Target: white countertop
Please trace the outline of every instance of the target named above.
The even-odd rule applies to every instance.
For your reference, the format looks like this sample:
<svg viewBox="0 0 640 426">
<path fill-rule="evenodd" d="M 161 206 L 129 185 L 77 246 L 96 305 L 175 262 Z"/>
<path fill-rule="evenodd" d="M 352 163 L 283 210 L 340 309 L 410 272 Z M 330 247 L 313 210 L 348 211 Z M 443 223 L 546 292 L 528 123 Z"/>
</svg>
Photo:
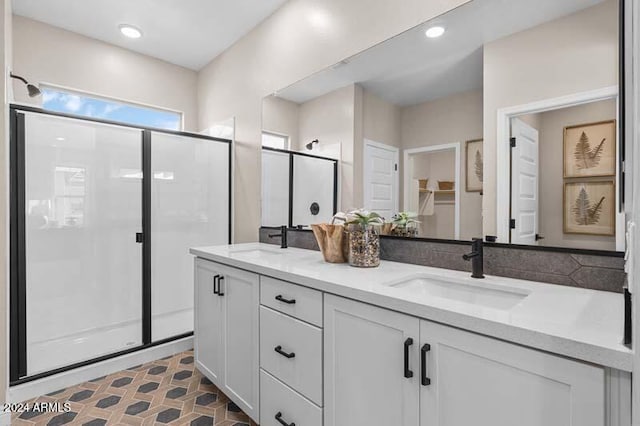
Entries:
<svg viewBox="0 0 640 426">
<path fill-rule="evenodd" d="M 530 347 L 625 371 L 632 371 L 632 351 L 621 344 L 623 333 L 623 298 L 620 294 L 492 276 L 482 280 L 472 279 L 467 272 L 385 261 L 376 268 L 357 268 L 344 264 L 325 263 L 320 252 L 295 248 L 281 249 L 277 246 L 259 243 L 191 248 L 190 254 L 203 258 L 367 303 Z M 508 310 L 496 309 L 423 294 L 413 294 L 384 284 L 417 275 L 426 274 L 462 283 L 505 286 L 529 294 L 520 303 Z"/>
</svg>

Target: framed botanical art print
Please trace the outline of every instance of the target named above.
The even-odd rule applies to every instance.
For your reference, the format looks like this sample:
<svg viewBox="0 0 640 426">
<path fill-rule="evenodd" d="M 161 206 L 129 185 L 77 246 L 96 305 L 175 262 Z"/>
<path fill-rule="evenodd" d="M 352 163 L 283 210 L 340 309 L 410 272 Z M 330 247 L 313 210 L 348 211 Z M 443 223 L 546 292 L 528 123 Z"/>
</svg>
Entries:
<svg viewBox="0 0 640 426">
<path fill-rule="evenodd" d="M 616 120 L 598 122 L 566 127 L 564 129 L 564 178 L 587 177 L 599 177 L 616 175 Z"/>
<path fill-rule="evenodd" d="M 483 188 L 483 139 L 478 139 L 476 140 L 472 140 L 466 141 L 465 153 L 466 161 L 466 192 L 482 192 Z"/>
<path fill-rule="evenodd" d="M 581 234 L 611 236 L 615 236 L 615 186 L 613 181 L 585 181 L 581 182 L 568 182 L 564 184 L 564 234 Z"/>
</svg>

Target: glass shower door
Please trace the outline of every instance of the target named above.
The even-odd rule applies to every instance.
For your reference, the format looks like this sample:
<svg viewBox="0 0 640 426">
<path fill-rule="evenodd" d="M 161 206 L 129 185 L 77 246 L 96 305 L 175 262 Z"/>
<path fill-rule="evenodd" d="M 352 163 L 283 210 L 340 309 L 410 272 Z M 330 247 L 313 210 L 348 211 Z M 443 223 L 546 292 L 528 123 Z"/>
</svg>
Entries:
<svg viewBox="0 0 640 426">
<path fill-rule="evenodd" d="M 292 226 L 301 225 L 305 226 L 318 223 L 329 223 L 335 213 L 336 203 L 336 161 L 293 154 L 293 163 Z"/>
<path fill-rule="evenodd" d="M 262 152 L 262 179 L 261 222 L 262 226 L 280 226 L 289 224 L 289 195 L 290 185 L 289 181 L 290 157 L 290 153 L 279 152 L 263 149 Z"/>
<path fill-rule="evenodd" d="M 26 293 L 26 375 L 33 375 L 134 347 L 142 345 L 142 245 L 136 242 L 136 233 L 141 232 L 142 220 L 142 134 L 140 130 L 32 113 L 24 113 L 24 173 L 25 261 L 23 281 Z"/>
<path fill-rule="evenodd" d="M 226 141 L 157 132 L 151 132 L 151 139 L 151 274 L 151 310 L 152 340 L 156 341 L 184 334 L 193 331 L 194 288 L 193 258 L 188 251 L 190 247 L 228 244 L 230 237 L 230 144 Z"/>
</svg>

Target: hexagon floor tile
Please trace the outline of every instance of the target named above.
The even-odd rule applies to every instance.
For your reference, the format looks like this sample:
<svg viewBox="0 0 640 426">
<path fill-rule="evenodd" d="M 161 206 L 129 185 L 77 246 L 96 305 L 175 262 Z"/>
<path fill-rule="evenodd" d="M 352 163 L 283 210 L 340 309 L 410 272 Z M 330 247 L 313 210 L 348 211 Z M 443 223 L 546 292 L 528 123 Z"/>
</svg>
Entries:
<svg viewBox="0 0 640 426">
<path fill-rule="evenodd" d="M 15 413 L 12 417 L 12 426 L 31 425 L 35 426 L 56 425 L 83 425 L 92 426 L 157 424 L 158 425 L 183 425 L 206 426 L 210 425 L 257 426 L 217 388 L 196 369 L 193 360 L 193 351 L 186 351 L 172 356 L 134 367 L 45 395 L 28 401 L 31 407 L 35 403 L 59 403 L 60 411 Z M 63 411 L 66 401 L 70 405 L 68 413 Z"/>
</svg>

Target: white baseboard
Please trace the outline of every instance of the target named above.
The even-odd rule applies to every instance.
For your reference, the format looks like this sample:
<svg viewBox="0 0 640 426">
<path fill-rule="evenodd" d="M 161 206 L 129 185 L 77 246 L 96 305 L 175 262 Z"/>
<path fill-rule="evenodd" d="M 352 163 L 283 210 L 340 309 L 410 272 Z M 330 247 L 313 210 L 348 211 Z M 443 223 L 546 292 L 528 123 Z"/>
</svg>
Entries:
<svg viewBox="0 0 640 426">
<path fill-rule="evenodd" d="M 1 414 L 0 412 L 0 426 L 10 426 L 11 422 L 11 417 L 10 413 L 6 412 L 2 412 Z"/>
<path fill-rule="evenodd" d="M 43 395 L 87 381 L 123 370 L 168 356 L 193 348 L 193 337 L 187 337 L 182 339 L 149 348 L 104 361 L 22 384 L 10 387 L 7 397 L 7 402 L 20 402 Z M 3 420 L 0 416 L 0 426 L 4 426 Z"/>
</svg>

